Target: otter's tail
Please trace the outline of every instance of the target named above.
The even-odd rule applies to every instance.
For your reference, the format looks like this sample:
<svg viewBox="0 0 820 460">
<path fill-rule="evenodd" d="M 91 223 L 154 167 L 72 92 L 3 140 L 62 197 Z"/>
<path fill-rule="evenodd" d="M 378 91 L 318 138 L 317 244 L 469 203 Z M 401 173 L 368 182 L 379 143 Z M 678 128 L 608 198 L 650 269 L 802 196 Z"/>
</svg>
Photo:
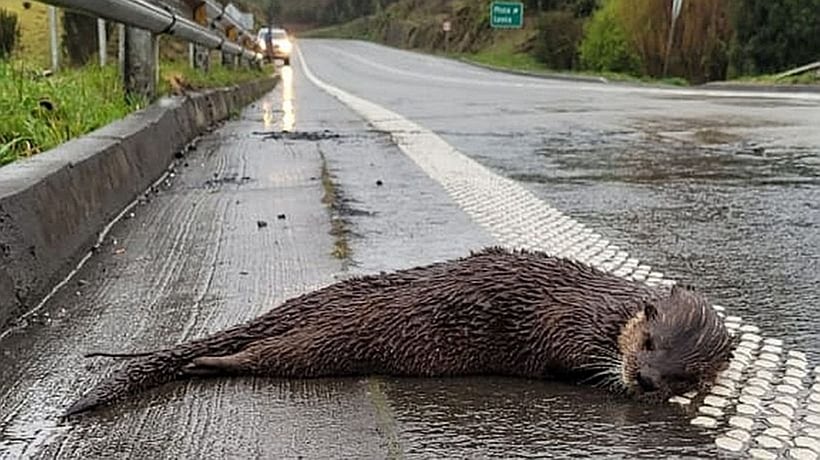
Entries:
<svg viewBox="0 0 820 460">
<path fill-rule="evenodd" d="M 118 370 L 109 378 L 101 382 L 68 408 L 65 415 L 69 416 L 84 412 L 112 402 L 126 395 L 135 393 L 178 379 L 184 375 L 181 368 L 191 360 L 170 350 L 152 353 L 147 356 L 136 357 L 122 368 Z"/>
<path fill-rule="evenodd" d="M 100 356 L 130 358 L 123 367 L 118 370 L 110 377 L 101 382 L 68 408 L 66 416 L 81 413 L 112 402 L 124 396 L 146 390 L 194 374 L 183 369 L 196 358 L 206 356 L 223 356 L 235 353 L 254 341 L 272 334 L 281 333 L 283 326 L 272 320 L 272 315 L 265 315 L 249 323 L 238 325 L 208 337 L 181 344 L 172 348 L 146 353 L 91 353 L 86 356 Z"/>
<path fill-rule="evenodd" d="M 68 408 L 65 415 L 68 416 L 84 412 L 115 401 L 128 394 L 132 394 L 182 378 L 204 374 L 198 366 L 189 366 L 197 357 L 218 357 L 232 355 L 238 352 L 254 341 L 284 333 L 292 327 L 300 315 L 294 314 L 291 307 L 303 308 L 308 303 L 308 296 L 319 294 L 321 290 L 313 293 L 293 298 L 276 308 L 246 323 L 236 325 L 207 337 L 180 344 L 174 347 L 153 352 L 141 353 L 91 353 L 87 356 L 102 356 L 124 358 L 129 358 L 124 366 L 107 379 L 101 382 Z"/>
</svg>

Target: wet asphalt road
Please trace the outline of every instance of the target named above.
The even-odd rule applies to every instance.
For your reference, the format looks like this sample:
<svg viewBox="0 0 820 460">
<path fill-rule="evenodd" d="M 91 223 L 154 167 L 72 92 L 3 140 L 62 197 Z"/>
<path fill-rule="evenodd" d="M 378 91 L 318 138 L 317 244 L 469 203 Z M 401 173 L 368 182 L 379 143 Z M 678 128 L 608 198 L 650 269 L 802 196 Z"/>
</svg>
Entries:
<svg viewBox="0 0 820 460">
<path fill-rule="evenodd" d="M 346 107 L 307 81 L 298 66 L 285 69 L 278 89 L 203 139 L 176 166 L 175 173 L 109 233 L 105 247 L 40 311 L 0 338 L 0 458 L 353 458 L 612 457 L 714 456 L 711 434 L 687 424 L 691 415 L 674 406 L 643 406 L 613 399 L 597 391 L 558 384 L 493 378 L 440 380 L 378 378 L 307 381 L 220 379 L 173 384 L 71 422 L 60 422 L 58 415 L 73 399 L 117 365 L 108 359 L 82 359 L 83 352 L 152 349 L 199 336 L 256 315 L 291 296 L 352 274 L 394 269 L 454 257 L 494 241 L 460 209 L 441 188 L 390 142 L 390 136 L 374 131 Z M 301 50 L 318 78 L 386 107 L 438 133 L 453 146 L 501 174 L 519 180 L 544 199 L 670 275 L 703 289 L 711 298 L 817 358 L 820 288 L 820 211 L 820 103 L 807 101 L 712 97 L 649 93 L 631 88 L 549 81 L 499 74 L 452 62 L 357 42 L 302 41 Z M 322 168 L 330 171 L 342 204 L 331 210 L 323 204 Z M 345 260 L 331 255 L 341 242 L 332 219 L 342 219 L 351 253 Z M 316 136 L 268 137 L 284 128 Z"/>
<path fill-rule="evenodd" d="M 453 146 L 505 176 L 519 180 L 546 201 L 605 234 L 609 240 L 676 279 L 704 290 L 715 301 L 742 316 L 753 318 L 762 328 L 818 357 L 820 308 L 820 120 L 820 99 L 817 94 L 787 99 L 695 96 L 649 91 L 624 85 L 603 85 L 534 79 L 490 72 L 467 65 L 353 41 L 303 43 L 302 47 L 314 74 L 339 88 L 382 105 L 436 132 Z"/>
</svg>

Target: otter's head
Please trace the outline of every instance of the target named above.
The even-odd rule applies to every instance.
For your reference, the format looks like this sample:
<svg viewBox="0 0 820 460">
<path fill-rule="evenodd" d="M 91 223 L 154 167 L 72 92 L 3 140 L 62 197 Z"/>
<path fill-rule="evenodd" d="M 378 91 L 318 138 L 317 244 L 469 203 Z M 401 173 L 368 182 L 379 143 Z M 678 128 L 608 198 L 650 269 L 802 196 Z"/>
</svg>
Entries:
<svg viewBox="0 0 820 460">
<path fill-rule="evenodd" d="M 732 341 L 722 320 L 703 297 L 683 288 L 674 286 L 667 297 L 645 303 L 642 310 L 629 320 L 622 330 L 618 342 L 623 361 L 621 379 L 630 394 L 647 399 L 658 399 L 703 388 L 712 383 L 717 373 L 726 367 L 731 353 Z"/>
</svg>

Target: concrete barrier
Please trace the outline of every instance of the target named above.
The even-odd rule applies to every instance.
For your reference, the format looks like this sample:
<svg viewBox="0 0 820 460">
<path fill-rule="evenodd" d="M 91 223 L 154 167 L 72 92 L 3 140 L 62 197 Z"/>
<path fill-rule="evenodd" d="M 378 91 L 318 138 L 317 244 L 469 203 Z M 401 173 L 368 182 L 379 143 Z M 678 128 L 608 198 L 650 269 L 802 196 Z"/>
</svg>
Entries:
<svg viewBox="0 0 820 460">
<path fill-rule="evenodd" d="M 36 304 L 95 244 L 98 232 L 166 170 L 177 152 L 212 123 L 219 121 L 273 88 L 276 82 L 274 77 L 232 87 L 191 94 L 185 97 L 165 98 L 150 106 L 82 137 L 70 141 L 46 152 L 0 168 L 0 326 Z"/>
</svg>

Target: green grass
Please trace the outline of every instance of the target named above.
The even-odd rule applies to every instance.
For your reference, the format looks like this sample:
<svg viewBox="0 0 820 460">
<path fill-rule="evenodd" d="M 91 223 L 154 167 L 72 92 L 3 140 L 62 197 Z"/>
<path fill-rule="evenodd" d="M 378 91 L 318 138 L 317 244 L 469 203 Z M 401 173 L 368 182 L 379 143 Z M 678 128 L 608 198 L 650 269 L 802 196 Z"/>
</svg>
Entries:
<svg viewBox="0 0 820 460">
<path fill-rule="evenodd" d="M 541 73 L 546 75 L 553 74 L 572 76 L 602 77 L 610 81 L 661 84 L 679 86 L 685 86 L 689 84 L 685 79 L 674 77 L 659 79 L 648 77 L 637 77 L 627 74 L 611 72 L 591 72 L 563 70 L 559 71 L 550 69 L 544 64 L 527 53 L 515 53 L 500 51 L 487 50 L 476 53 L 466 53 L 450 54 L 450 56 L 463 60 L 502 69 L 524 71 L 531 72 L 535 74 Z"/>
<path fill-rule="evenodd" d="M 758 84 L 820 84 L 820 75 L 815 71 L 810 71 L 805 73 L 779 79 L 774 74 L 767 74 L 755 76 L 743 76 L 731 81 L 739 83 Z"/>
<path fill-rule="evenodd" d="M 49 77 L 44 77 L 31 66 L 19 62 L 9 63 L 0 61 L 0 165 L 50 149 L 72 138 L 88 133 L 147 105 L 148 101 L 126 99 L 117 67 L 112 65 L 104 68 L 91 64 L 84 68 L 63 70 Z M 186 63 L 163 63 L 161 67 L 160 94 L 178 93 L 183 91 L 232 85 L 260 78 L 271 73 L 270 67 L 261 70 L 247 69 L 229 69 L 216 65 L 207 73 L 189 68 Z"/>
<path fill-rule="evenodd" d="M 199 90 L 209 88 L 221 87 L 239 84 L 268 76 L 274 72 L 273 67 L 267 66 L 260 69 L 246 68 L 233 69 L 224 67 L 213 59 L 209 72 L 191 68 L 187 62 L 177 61 L 160 63 L 160 81 L 158 91 L 161 95 L 178 93 L 182 90 Z"/>
<path fill-rule="evenodd" d="M 18 15 L 22 34 L 10 62 L 0 62 L 0 166 L 21 158 L 30 156 L 52 148 L 70 139 L 90 132 L 145 106 L 148 100 L 126 100 L 116 65 L 101 68 L 93 63 L 78 69 L 65 69 L 49 77 L 43 77 L 41 71 L 50 66 L 47 5 L 31 1 L 27 9 L 23 0 L 0 0 L 0 7 Z M 179 62 L 162 61 L 158 91 L 160 95 L 237 84 L 259 78 L 272 72 L 269 68 L 261 70 L 243 69 L 231 70 L 215 64 L 208 73 L 191 69 L 182 58 Z M 186 55 L 187 45 L 171 37 L 161 41 L 161 51 L 164 58 Z"/>
<path fill-rule="evenodd" d="M 544 64 L 537 60 L 531 55 L 527 53 L 517 53 L 501 51 L 491 49 L 480 51 L 476 53 L 464 53 L 458 54 L 459 58 L 490 66 L 507 69 L 530 71 L 545 71 L 549 70 Z"/>
<path fill-rule="evenodd" d="M 348 240 L 348 232 L 345 220 L 339 214 L 340 200 L 339 193 L 328 168 L 326 158 L 323 151 L 319 150 L 319 154 L 321 159 L 321 182 L 324 190 L 324 194 L 321 201 L 329 209 L 331 216 L 331 229 L 330 233 L 334 238 L 334 246 L 332 252 L 332 256 L 338 259 L 345 260 L 350 258 L 351 254 L 351 250 Z"/>
<path fill-rule="evenodd" d="M 145 105 L 145 101 L 133 100 L 129 101 L 124 98 L 122 86 L 115 67 L 100 68 L 95 66 L 82 69 L 66 70 L 50 77 L 43 77 L 26 65 L 0 62 L 0 165 L 44 151 L 70 139 L 105 125 Z"/>
</svg>

